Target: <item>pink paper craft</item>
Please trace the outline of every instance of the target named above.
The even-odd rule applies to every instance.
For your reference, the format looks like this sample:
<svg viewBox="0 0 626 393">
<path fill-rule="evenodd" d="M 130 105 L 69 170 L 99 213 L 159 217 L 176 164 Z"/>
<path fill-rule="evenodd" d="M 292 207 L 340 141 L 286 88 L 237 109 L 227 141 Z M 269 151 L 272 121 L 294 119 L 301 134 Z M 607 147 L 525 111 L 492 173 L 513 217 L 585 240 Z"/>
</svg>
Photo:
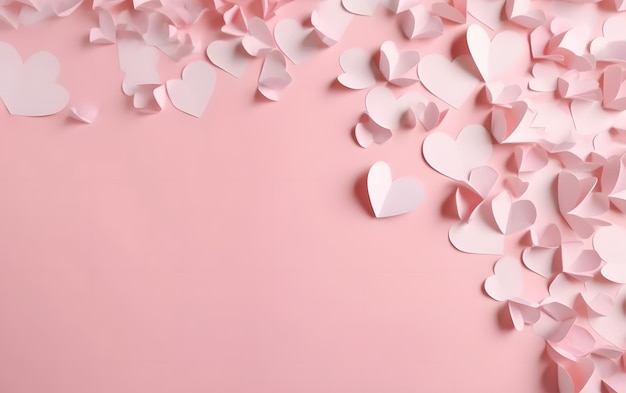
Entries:
<svg viewBox="0 0 626 393">
<path fill-rule="evenodd" d="M 571 70 L 557 77 L 557 91 L 562 98 L 571 99 L 577 99 L 589 101 L 598 101 L 602 99 L 602 92 L 597 81 L 590 79 L 581 79 L 578 72 L 575 70 Z"/>
<path fill-rule="evenodd" d="M 414 51 L 409 51 L 400 53 L 393 41 L 386 41 L 381 46 L 380 50 L 379 69 L 384 78 L 390 83 L 394 85 L 404 87 L 412 84 L 417 81 L 416 68 L 420 58 L 419 54 Z"/>
<path fill-rule="evenodd" d="M 345 10 L 342 5 L 340 0 L 324 0 L 311 14 L 311 22 L 322 42 L 328 46 L 336 45 L 344 34 L 352 20 L 353 15 Z"/>
<path fill-rule="evenodd" d="M 116 42 L 116 26 L 115 22 L 113 18 L 109 12 L 105 10 L 100 10 L 98 14 L 99 20 L 99 27 L 95 27 L 90 30 L 89 39 L 90 43 L 103 44 L 110 44 Z"/>
<path fill-rule="evenodd" d="M 149 46 L 141 40 L 134 38 L 118 38 L 117 48 L 120 66 L 125 75 L 122 85 L 122 89 L 126 95 L 132 96 L 137 88 L 137 86 L 149 84 L 160 84 L 160 77 L 157 70 L 159 55 L 158 49 Z"/>
<path fill-rule="evenodd" d="M 217 40 L 213 41 L 207 46 L 206 55 L 213 64 L 218 67 L 237 78 L 241 78 L 246 71 L 250 62 L 250 58 L 245 53 L 242 46 L 243 38 L 235 38 L 228 40 Z"/>
<path fill-rule="evenodd" d="M 596 341 L 591 333 L 584 328 L 576 325 L 572 327 L 572 328 L 563 339 L 557 342 L 549 342 L 549 345 L 560 355 L 567 359 L 575 362 L 579 359 L 584 357 L 591 353 L 594 348 Z"/>
<path fill-rule="evenodd" d="M 419 206 L 424 197 L 424 192 L 421 183 L 416 179 L 409 177 L 403 177 L 393 180 L 391 174 L 391 170 L 388 164 L 382 160 L 372 165 L 368 173 L 367 182 L 368 191 L 372 208 L 376 217 L 381 218 L 404 214 L 414 210 Z"/>
<path fill-rule="evenodd" d="M 504 31 L 497 34 L 491 39 L 486 31 L 479 24 L 473 24 L 468 27 L 466 35 L 467 44 L 475 64 L 485 82 L 494 81 L 506 74 L 517 63 L 518 63 L 527 51 L 527 45 L 522 37 L 515 33 L 510 31 Z"/>
<path fill-rule="evenodd" d="M 597 182 L 597 178 L 587 178 L 579 180 L 574 174 L 563 172 L 558 175 L 557 180 L 558 204 L 560 212 L 571 228 L 580 236 L 584 238 L 590 237 L 595 230 L 593 225 L 603 225 L 603 221 L 593 218 L 607 211 L 609 207 L 609 203 L 607 198 L 597 193 L 592 192 Z"/>
<path fill-rule="evenodd" d="M 8 43 L 0 42 L 0 97 L 10 114 L 21 116 L 48 116 L 62 111 L 67 105 L 69 101 L 69 94 L 65 88 L 57 83 L 57 79 L 60 73 L 60 65 L 58 60 L 52 53 L 43 51 L 35 53 L 24 62 L 15 48 Z"/>
<path fill-rule="evenodd" d="M 440 110 L 437 105 L 433 102 L 429 102 L 425 103 L 421 102 L 416 105 L 415 110 L 415 115 L 426 131 L 432 130 L 438 126 L 443 120 L 448 112 L 448 108 Z"/>
<path fill-rule="evenodd" d="M 541 313 L 539 319 L 533 325 L 533 329 L 534 333 L 548 341 L 557 342 L 565 338 L 574 325 L 578 314 L 571 308 L 563 304 L 556 302 L 548 302 L 540 306 Z"/>
<path fill-rule="evenodd" d="M 365 148 L 369 147 L 372 143 L 383 144 L 392 137 L 392 131 L 386 128 L 380 126 L 373 121 L 366 115 L 366 120 L 358 123 L 355 127 L 354 131 L 354 135 L 357 142 L 361 147 Z"/>
<path fill-rule="evenodd" d="M 506 256 L 497 261 L 494 267 L 494 275 L 488 278 L 484 284 L 484 288 L 489 296 L 498 301 L 504 301 L 521 297 L 523 293 L 523 286 L 522 267 L 517 259 Z"/>
<path fill-rule="evenodd" d="M 153 114 L 161 112 L 165 105 L 167 98 L 167 94 L 165 85 L 155 84 L 146 84 L 137 86 L 133 95 L 133 106 L 140 112 L 148 114 Z"/>
<path fill-rule="evenodd" d="M 267 54 L 259 76 L 258 87 L 258 91 L 267 98 L 273 101 L 278 101 L 280 97 L 280 93 L 291 83 L 292 79 L 286 70 L 286 61 L 283 55 L 278 51 L 274 51 L 268 54 Z"/>
<path fill-rule="evenodd" d="M 207 63 L 203 61 L 197 61 L 187 65 L 183 70 L 181 80 L 168 80 L 166 83 L 167 92 L 173 105 L 179 110 L 192 116 L 200 118 L 203 114 L 207 106 L 215 86 L 216 78 L 213 68 Z"/>
<path fill-rule="evenodd" d="M 440 17 L 432 14 L 424 4 L 419 4 L 400 14 L 398 18 L 401 30 L 408 39 L 427 39 L 440 36 L 443 32 L 443 23 Z"/>
<path fill-rule="evenodd" d="M 342 4 L 345 9 L 350 12 L 357 15 L 369 16 L 373 15 L 376 8 L 380 5 L 382 0 L 342 0 Z"/>
<path fill-rule="evenodd" d="M 626 234 L 626 230 L 620 226 L 616 225 L 598 229 L 593 239 L 593 245 L 595 250 L 598 254 L 606 263 L 602 268 L 602 275 L 609 280 L 620 283 L 626 283 L 626 263 L 624 241 Z"/>
<path fill-rule="evenodd" d="M 529 228 L 535 222 L 537 215 L 536 209 L 533 203 L 527 200 L 519 200 L 514 202 L 507 191 L 503 191 L 491 200 L 491 206 L 494 220 L 498 228 L 502 234 L 507 235 Z"/>
<path fill-rule="evenodd" d="M 460 251 L 468 253 L 479 254 L 502 255 L 504 251 L 504 235 L 491 227 L 484 217 L 489 215 L 490 206 L 487 204 L 481 204 L 471 216 L 467 222 L 458 222 L 451 227 L 448 234 L 451 244 Z"/>
<path fill-rule="evenodd" d="M 96 118 L 98 114 L 98 108 L 94 105 L 86 103 L 70 107 L 70 117 L 74 119 L 87 124 L 91 124 Z"/>
<path fill-rule="evenodd" d="M 521 197 L 525 193 L 528 188 L 528 182 L 525 182 L 517 177 L 511 176 L 506 178 L 503 182 L 503 186 L 511 193 L 511 195 L 517 198 Z"/>
<path fill-rule="evenodd" d="M 604 71 L 602 77 L 603 107 L 609 109 L 620 111 L 626 110 L 626 85 L 623 71 L 621 65 L 609 65 Z"/>
<path fill-rule="evenodd" d="M 505 3 L 504 9 L 506 17 L 511 21 L 523 27 L 530 28 L 535 28 L 543 24 L 546 18 L 545 14 L 541 9 L 531 8 L 531 0 L 506 0 Z"/>
<path fill-rule="evenodd" d="M 467 0 L 453 0 L 450 3 L 446 2 L 434 2 L 431 7 L 432 13 L 448 21 L 460 24 L 464 24 L 466 22 L 467 6 Z"/>
<path fill-rule="evenodd" d="M 356 49 L 349 49 L 343 52 L 340 57 L 340 65 L 344 73 L 340 74 L 337 79 L 343 86 L 353 89 L 364 89 L 376 85 L 376 77 L 375 70 L 371 62 L 372 59 L 370 54 L 366 50 Z"/>
<path fill-rule="evenodd" d="M 500 82 L 491 82 L 485 85 L 487 99 L 491 104 L 501 106 L 510 106 L 517 101 L 521 94 L 522 90 L 519 86 L 515 85 L 506 85 Z"/>
<path fill-rule="evenodd" d="M 495 140 L 500 143 L 527 143 L 536 141 L 534 133 L 530 129 L 536 114 L 528 107 L 526 102 L 521 101 L 512 103 L 510 108 L 502 107 L 494 107 L 491 116 L 491 131 Z"/>
<path fill-rule="evenodd" d="M 418 93 L 408 93 L 397 99 L 392 92 L 386 87 L 379 86 L 372 89 L 366 96 L 366 107 L 368 115 L 378 125 L 392 131 L 399 129 L 405 126 L 411 128 L 415 127 L 416 123 L 415 115 L 413 109 L 418 103 L 424 100 Z"/>
<path fill-rule="evenodd" d="M 418 76 L 423 85 L 434 95 L 454 108 L 459 109 L 474 92 L 478 84 L 478 80 L 467 70 L 467 63 L 472 60 L 467 56 L 459 56 L 453 62 L 438 54 L 431 54 L 421 59 L 418 65 Z"/>
<path fill-rule="evenodd" d="M 512 158 L 518 173 L 522 173 L 535 172 L 543 168 L 548 164 L 549 158 L 547 152 L 541 147 L 537 145 L 529 145 L 525 146 L 515 146 Z"/>
<path fill-rule="evenodd" d="M 539 304 L 523 299 L 516 298 L 508 300 L 508 305 L 510 317 L 515 329 L 519 331 L 522 331 L 525 325 L 532 325 L 539 319 L 540 315 Z"/>
<path fill-rule="evenodd" d="M 271 31 L 264 20 L 257 17 L 253 17 L 248 22 L 248 34 L 242 39 L 241 44 L 245 51 L 252 56 L 263 56 L 272 51 L 275 47 L 275 43 L 273 35 Z"/>
<path fill-rule="evenodd" d="M 474 18 L 493 30 L 499 29 L 502 23 L 501 16 L 505 0 L 467 0 L 467 12 L 473 16 Z"/>
<path fill-rule="evenodd" d="M 541 92 L 551 92 L 556 90 L 557 86 L 557 80 L 560 74 L 560 72 L 557 66 L 551 63 L 535 63 L 532 69 L 532 75 L 535 77 L 528 84 L 529 89 Z"/>
<path fill-rule="evenodd" d="M 244 13 L 241 8 L 237 5 L 233 5 L 230 9 L 226 10 L 222 15 L 224 20 L 224 24 L 221 29 L 223 33 L 234 36 L 241 36 L 245 35 L 248 30 L 247 19 Z"/>
<path fill-rule="evenodd" d="M 276 25 L 274 31 L 275 40 L 278 46 L 285 55 L 295 64 L 300 64 L 311 58 L 320 51 L 322 42 L 316 33 L 314 28 L 304 27 L 298 22 L 292 19 L 282 19 Z"/>
<path fill-rule="evenodd" d="M 469 125 L 460 131 L 455 141 L 447 135 L 441 132 L 436 132 L 428 135 L 424 141 L 422 148 L 424 158 L 431 167 L 440 173 L 453 179 L 463 181 L 467 179 L 471 171 L 475 168 L 486 165 L 491 157 L 492 147 L 491 139 L 486 129 L 479 125 Z"/>
</svg>

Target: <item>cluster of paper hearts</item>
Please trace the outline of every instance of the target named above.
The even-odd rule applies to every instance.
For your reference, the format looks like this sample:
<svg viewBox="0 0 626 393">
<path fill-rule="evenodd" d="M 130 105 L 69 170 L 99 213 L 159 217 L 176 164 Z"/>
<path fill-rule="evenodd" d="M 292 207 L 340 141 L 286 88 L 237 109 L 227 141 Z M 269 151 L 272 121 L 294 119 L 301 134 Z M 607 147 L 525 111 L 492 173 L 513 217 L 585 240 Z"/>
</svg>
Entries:
<svg viewBox="0 0 626 393">
<path fill-rule="evenodd" d="M 560 392 L 625 392 L 626 315 L 622 306 L 626 298 L 626 228 L 626 47 L 626 3 L 621 0 L 557 2 L 546 0 L 326 0 L 314 2 L 292 2 L 289 6 L 308 7 L 306 21 L 279 17 L 278 11 L 288 0 L 134 1 L 131 7 L 124 7 L 121 0 L 97 0 L 92 4 L 99 23 L 89 31 L 90 43 L 116 45 L 123 74 L 122 89 L 139 112 L 159 113 L 169 99 L 176 109 L 199 118 L 206 112 L 216 83 L 215 68 L 205 60 L 187 61 L 189 55 L 203 53 L 214 66 L 239 79 L 255 66 L 259 75 L 253 90 L 270 100 L 278 101 L 292 81 L 290 69 L 331 51 L 324 50 L 339 43 L 355 17 L 372 16 L 377 23 L 392 20 L 404 35 L 402 40 L 379 37 L 372 52 L 359 48 L 345 49 L 335 61 L 338 66 L 337 81 L 348 89 L 366 89 L 361 117 L 353 130 L 357 143 L 364 148 L 390 141 L 395 132 L 417 130 L 424 139 L 421 151 L 426 163 L 454 184 L 445 210 L 457 219 L 447 234 L 452 245 L 462 252 L 498 255 L 493 275 L 484 282 L 486 294 L 506 305 L 515 329 L 530 327 L 547 345 L 549 357 L 557 364 Z M 11 45 L 0 42 L 0 98 L 12 115 L 41 116 L 57 113 L 68 105 L 68 92 L 57 83 L 60 62 L 48 52 L 38 52 L 24 61 Z M 367 189 L 375 218 L 403 215 L 417 208 L 426 194 L 418 180 L 410 176 L 394 179 L 389 165 L 379 160 L 368 169 Z M 0 19 L 15 27 L 71 14 L 83 0 L 8 1 L 0 4 Z M 162 80 L 157 69 L 162 54 L 181 64 L 181 79 Z M 207 43 L 192 28 L 206 13 L 221 21 Z M 526 278 L 534 274 L 544 280 L 549 296 L 539 300 L 524 293 Z M 70 107 L 71 117 L 89 124 L 98 113 L 96 106 L 83 102 Z"/>
</svg>

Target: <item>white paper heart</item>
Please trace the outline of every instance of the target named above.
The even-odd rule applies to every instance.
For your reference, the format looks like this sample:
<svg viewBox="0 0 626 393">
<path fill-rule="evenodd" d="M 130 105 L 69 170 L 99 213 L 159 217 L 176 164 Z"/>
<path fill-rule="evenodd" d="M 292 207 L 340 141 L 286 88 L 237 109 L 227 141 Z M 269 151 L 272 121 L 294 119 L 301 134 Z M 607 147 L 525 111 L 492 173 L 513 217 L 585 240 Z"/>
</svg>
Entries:
<svg viewBox="0 0 626 393">
<path fill-rule="evenodd" d="M 0 42 L 0 97 L 11 114 L 22 116 L 48 116 L 59 112 L 65 108 L 69 101 L 69 94 L 65 88 L 56 82 L 60 72 L 60 65 L 58 60 L 52 53 L 43 51 L 35 53 L 23 63 L 19 54 L 13 46 L 7 43 Z"/>
<path fill-rule="evenodd" d="M 217 40 L 213 41 L 207 46 L 206 53 L 208 58 L 213 64 L 237 78 L 241 78 L 247 69 L 251 59 L 245 53 L 242 46 L 242 38 L 235 38 L 230 40 Z"/>
<path fill-rule="evenodd" d="M 313 28 L 303 27 L 298 21 L 291 19 L 282 19 L 276 25 L 274 31 L 275 40 L 278 46 L 285 55 L 295 64 L 300 64 L 314 56 L 321 49 L 320 45 L 321 41 L 315 32 Z"/>
<path fill-rule="evenodd" d="M 428 164 L 434 169 L 444 175 L 454 179 L 463 181 L 467 179 L 469 174 L 473 169 L 487 164 L 491 156 L 493 146 L 488 131 L 483 127 L 479 125 L 470 125 L 461 130 L 455 141 L 446 134 L 441 132 L 436 132 L 428 135 L 423 144 L 422 149 L 424 157 Z"/>
<path fill-rule="evenodd" d="M 363 89 L 373 86 L 376 82 L 375 72 L 372 66 L 371 59 L 371 55 L 365 50 L 355 48 L 353 49 L 349 49 L 343 52 L 340 57 L 340 65 L 344 73 L 340 74 L 337 79 L 343 86 L 353 89 Z"/>
<path fill-rule="evenodd" d="M 494 267 L 494 275 L 486 279 L 483 287 L 489 296 L 498 301 L 504 301 L 522 296 L 523 288 L 522 266 L 519 261 L 511 257 L 503 257 L 497 261 Z"/>
<path fill-rule="evenodd" d="M 527 45 L 521 36 L 511 31 L 505 31 L 498 33 L 491 41 L 487 32 L 479 25 L 473 24 L 468 27 L 466 37 L 469 50 L 476 65 L 484 81 L 488 82 L 497 79 L 510 70 L 512 66 L 519 62 L 527 50 Z"/>
<path fill-rule="evenodd" d="M 368 191 L 372 208 L 377 218 L 389 217 L 406 213 L 412 211 L 418 207 L 424 197 L 424 192 L 421 183 L 416 179 L 409 177 L 403 177 L 393 180 L 390 167 L 385 161 L 379 161 L 372 165 L 368 173 L 367 182 Z"/>
<path fill-rule="evenodd" d="M 216 79 L 215 72 L 209 64 L 203 61 L 196 61 L 186 66 L 183 71 L 181 80 L 168 80 L 166 83 L 167 92 L 173 105 L 181 111 L 198 118 L 202 116 L 207 106 L 215 85 Z"/>
<path fill-rule="evenodd" d="M 467 70 L 467 63 L 472 60 L 466 55 L 458 57 L 452 62 L 445 57 L 438 54 L 431 54 L 421 59 L 418 65 L 418 72 L 419 78 L 423 85 L 433 94 L 456 109 L 460 108 L 475 91 L 479 81 Z"/>
</svg>

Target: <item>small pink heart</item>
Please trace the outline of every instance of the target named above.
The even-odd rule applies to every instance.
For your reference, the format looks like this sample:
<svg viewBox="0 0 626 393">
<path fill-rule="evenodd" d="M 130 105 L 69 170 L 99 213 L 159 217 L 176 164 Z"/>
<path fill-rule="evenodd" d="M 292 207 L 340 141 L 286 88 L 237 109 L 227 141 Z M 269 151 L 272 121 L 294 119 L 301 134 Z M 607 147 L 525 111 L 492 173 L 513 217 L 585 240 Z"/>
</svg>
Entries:
<svg viewBox="0 0 626 393">
<path fill-rule="evenodd" d="M 168 80 L 166 83 L 167 92 L 173 105 L 181 111 L 198 118 L 202 116 L 207 106 L 215 85 L 216 78 L 214 70 L 207 62 L 201 61 L 197 61 L 189 64 L 183 69 L 181 80 Z"/>
<path fill-rule="evenodd" d="M 372 208 L 377 218 L 389 217 L 407 213 L 418 207 L 424 197 L 424 192 L 421 183 L 416 179 L 409 177 L 402 177 L 395 180 L 392 179 L 391 170 L 388 164 L 382 160 L 372 165 L 368 173 L 367 182 L 368 191 Z"/>
<path fill-rule="evenodd" d="M 494 267 L 494 275 L 486 279 L 483 287 L 489 296 L 498 301 L 504 301 L 517 298 L 522 296 L 523 288 L 522 266 L 517 259 L 510 257 L 504 257 L 497 261 Z"/>
</svg>

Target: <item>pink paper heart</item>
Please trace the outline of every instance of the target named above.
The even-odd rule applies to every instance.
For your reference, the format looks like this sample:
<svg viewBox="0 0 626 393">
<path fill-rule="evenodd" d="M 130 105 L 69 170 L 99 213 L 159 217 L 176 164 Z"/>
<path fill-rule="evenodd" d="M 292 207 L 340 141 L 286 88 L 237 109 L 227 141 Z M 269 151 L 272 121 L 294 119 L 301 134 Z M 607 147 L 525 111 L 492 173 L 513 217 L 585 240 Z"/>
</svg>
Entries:
<svg viewBox="0 0 626 393">
<path fill-rule="evenodd" d="M 243 50 L 241 38 L 234 38 L 236 39 L 224 40 L 217 40 L 213 41 L 207 46 L 206 53 L 208 58 L 213 64 L 237 78 L 241 78 L 247 69 L 250 62 L 250 59 Z"/>
<path fill-rule="evenodd" d="M 460 251 L 468 253 L 479 254 L 501 255 L 504 251 L 504 235 L 492 228 L 486 221 L 484 216 L 488 214 L 488 205 L 482 203 L 472 215 L 467 222 L 460 222 L 455 224 L 450 228 L 448 236 L 452 245 Z"/>
<path fill-rule="evenodd" d="M 424 197 L 424 192 L 421 183 L 416 179 L 409 177 L 402 177 L 395 180 L 392 179 L 391 170 L 388 164 L 382 160 L 372 165 L 368 173 L 367 181 L 368 191 L 372 208 L 377 218 L 390 217 L 407 213 L 418 207 Z"/>
<path fill-rule="evenodd" d="M 393 41 L 387 41 L 382 44 L 380 50 L 379 69 L 386 80 L 394 85 L 404 87 L 417 82 L 416 67 L 420 58 L 419 54 L 414 51 L 409 51 L 400 53 Z"/>
<path fill-rule="evenodd" d="M 431 13 L 424 5 L 418 3 L 418 5 L 400 14 L 399 17 L 400 28 L 408 39 L 424 39 L 437 37 L 443 34 L 443 23 L 440 17 Z"/>
<path fill-rule="evenodd" d="M 466 37 L 468 46 L 473 59 L 484 81 L 491 81 L 496 79 L 509 71 L 513 66 L 519 62 L 527 50 L 527 46 L 523 38 L 514 32 L 508 31 L 499 32 L 491 41 L 488 34 L 480 25 L 473 24 L 468 27 Z"/>
<path fill-rule="evenodd" d="M 497 226 L 501 233 L 508 235 L 530 227 L 535 222 L 537 215 L 536 209 L 533 203 L 527 200 L 520 200 L 513 202 L 510 194 L 506 190 L 493 198 L 491 204 L 493 216 Z"/>
<path fill-rule="evenodd" d="M 343 85 L 352 89 L 363 89 L 373 86 L 376 82 L 375 72 L 372 66 L 371 60 L 371 56 L 367 51 L 360 49 L 348 49 L 341 54 L 340 59 L 340 65 L 344 73 L 338 76 L 338 81 Z"/>
<path fill-rule="evenodd" d="M 510 257 L 503 257 L 497 261 L 494 267 L 494 275 L 486 279 L 483 287 L 489 296 L 498 301 L 504 301 L 520 297 L 523 291 L 523 286 L 522 267 L 517 259 Z"/>
<path fill-rule="evenodd" d="M 371 119 L 379 125 L 392 131 L 400 128 L 405 125 L 409 127 L 414 127 L 416 121 L 414 113 L 412 109 L 417 103 L 422 102 L 423 98 L 417 93 L 408 93 L 398 99 L 387 87 L 378 86 L 372 89 L 366 96 L 366 106 L 367 112 Z"/>
<path fill-rule="evenodd" d="M 383 144 L 392 137 L 392 131 L 380 126 L 367 117 L 367 121 L 359 122 L 355 127 L 354 132 L 355 138 L 360 146 L 364 148 L 369 147 L 372 143 Z"/>
<path fill-rule="evenodd" d="M 473 169 L 487 164 L 491 156 L 492 148 L 491 137 L 485 128 L 479 125 L 470 125 L 461 130 L 455 141 L 444 133 L 438 132 L 430 134 L 424 141 L 422 148 L 424 157 L 428 164 L 434 169 L 444 175 L 454 179 L 463 181 L 467 179 L 469 174 Z"/>
<path fill-rule="evenodd" d="M 202 116 L 207 106 L 215 85 L 216 77 L 213 68 L 207 63 L 203 61 L 197 61 L 187 65 L 183 70 L 181 80 L 168 80 L 166 83 L 167 92 L 173 105 L 178 109 L 183 112 L 198 118 Z"/>
<path fill-rule="evenodd" d="M 19 54 L 12 45 L 0 41 L 0 97 L 11 114 L 22 116 L 45 116 L 57 113 L 64 109 L 69 101 L 69 94 L 65 88 L 56 82 L 60 72 L 59 60 L 52 54 L 48 52 L 37 52 L 23 63 Z"/>
<path fill-rule="evenodd" d="M 258 91 L 267 98 L 273 101 L 279 101 L 280 93 L 291 83 L 292 79 L 286 69 L 286 61 L 283 55 L 278 51 L 273 51 L 266 55 L 260 74 L 258 82 Z"/>
<path fill-rule="evenodd" d="M 298 22 L 292 19 L 282 19 L 276 25 L 274 31 L 275 40 L 278 46 L 285 55 L 295 64 L 301 64 L 319 52 L 321 48 L 321 41 L 315 32 L 313 28 L 304 27 Z"/>
<path fill-rule="evenodd" d="M 452 61 L 438 54 L 432 54 L 421 59 L 418 65 L 418 72 L 419 78 L 423 85 L 433 94 L 456 109 L 460 108 L 475 91 L 478 81 L 467 69 L 467 63 L 472 60 L 467 56 L 461 56 Z"/>
<path fill-rule="evenodd" d="M 266 23 L 262 18 L 254 17 L 248 21 L 248 33 L 241 41 L 242 46 L 247 53 L 252 56 L 263 56 L 272 51 L 275 47 L 274 38 Z"/>
</svg>

